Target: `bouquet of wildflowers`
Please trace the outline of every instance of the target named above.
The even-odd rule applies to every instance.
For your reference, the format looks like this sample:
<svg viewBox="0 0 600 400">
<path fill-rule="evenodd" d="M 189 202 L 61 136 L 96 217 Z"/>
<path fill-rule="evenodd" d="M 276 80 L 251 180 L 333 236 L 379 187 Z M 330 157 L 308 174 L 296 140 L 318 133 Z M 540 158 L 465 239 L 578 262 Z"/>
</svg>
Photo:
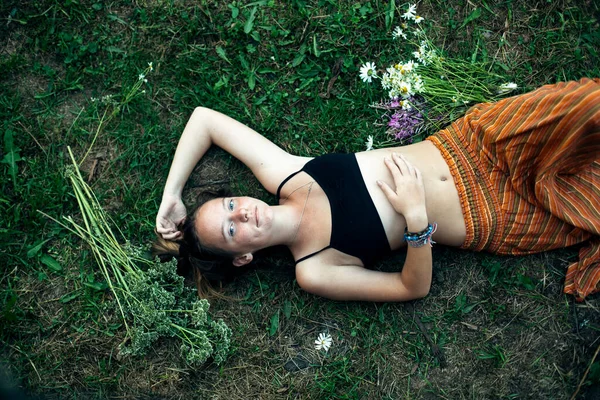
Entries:
<svg viewBox="0 0 600 400">
<path fill-rule="evenodd" d="M 143 355 L 161 337 L 174 337 L 180 340 L 180 353 L 190 367 L 202 366 L 211 356 L 218 365 L 224 361 L 229 351 L 232 332 L 222 320 L 212 320 L 208 314 L 209 304 L 206 299 L 198 299 L 193 289 L 184 286 L 183 277 L 176 275 L 176 261 L 161 264 L 158 259 L 150 260 L 144 256 L 143 250 L 128 243 L 121 245 L 110 226 L 109 220 L 89 186 L 85 183 L 69 148 L 73 166 L 67 171 L 81 212 L 83 223 L 78 225 L 71 217 L 66 217 L 68 225 L 49 217 L 85 241 L 89 246 L 114 297 L 116 311 L 120 314 L 127 331 L 127 337 L 119 349 L 121 355 Z M 122 238 L 122 233 L 115 228 Z"/>
<path fill-rule="evenodd" d="M 416 5 L 410 5 L 408 9 L 402 16 L 404 22 L 395 28 L 391 36 L 397 41 L 408 42 L 415 49 L 406 60 L 397 62 L 385 69 L 381 77 L 374 62 L 367 62 L 360 68 L 360 77 L 365 82 L 370 83 L 380 79 L 382 88 L 387 92 L 388 99 L 378 104 L 372 106 L 384 110 L 389 135 L 394 139 L 405 143 L 409 143 L 441 129 L 463 114 L 469 106 L 477 103 L 495 101 L 518 87 L 515 83 L 509 83 L 501 76 L 490 72 L 489 66 L 446 57 L 428 38 L 424 30 L 419 28 L 424 18 L 416 14 Z"/>
</svg>

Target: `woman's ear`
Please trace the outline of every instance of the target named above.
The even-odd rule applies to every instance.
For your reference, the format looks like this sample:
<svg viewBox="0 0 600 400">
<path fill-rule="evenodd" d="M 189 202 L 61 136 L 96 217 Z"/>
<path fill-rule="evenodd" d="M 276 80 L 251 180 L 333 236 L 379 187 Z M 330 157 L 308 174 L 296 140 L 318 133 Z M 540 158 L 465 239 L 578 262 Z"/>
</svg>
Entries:
<svg viewBox="0 0 600 400">
<path fill-rule="evenodd" d="M 253 256 L 252 253 L 247 253 L 243 255 L 235 258 L 234 258 L 233 262 L 232 262 L 234 266 L 239 267 L 243 266 L 249 263 L 253 260 Z"/>
</svg>

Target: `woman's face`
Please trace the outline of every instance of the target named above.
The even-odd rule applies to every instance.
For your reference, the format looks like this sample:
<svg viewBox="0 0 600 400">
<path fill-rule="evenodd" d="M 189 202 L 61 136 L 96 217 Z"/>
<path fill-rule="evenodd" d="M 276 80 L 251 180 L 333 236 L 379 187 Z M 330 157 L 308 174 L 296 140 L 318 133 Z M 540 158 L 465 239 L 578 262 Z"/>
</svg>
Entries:
<svg viewBox="0 0 600 400">
<path fill-rule="evenodd" d="M 262 201 L 251 197 L 227 197 L 214 199 L 205 203 L 196 211 L 195 228 L 201 242 L 206 246 L 222 250 L 237 256 L 256 251 L 269 246 L 272 233 L 273 212 L 270 206 Z"/>
</svg>

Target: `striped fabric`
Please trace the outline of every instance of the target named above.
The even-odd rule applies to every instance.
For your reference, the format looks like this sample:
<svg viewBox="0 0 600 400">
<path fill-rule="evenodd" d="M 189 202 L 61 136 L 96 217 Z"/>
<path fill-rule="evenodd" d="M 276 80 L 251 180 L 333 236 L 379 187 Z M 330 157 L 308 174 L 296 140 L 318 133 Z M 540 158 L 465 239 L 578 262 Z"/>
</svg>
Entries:
<svg viewBox="0 0 600 400">
<path fill-rule="evenodd" d="M 428 138 L 439 148 L 449 166 L 458 189 L 467 228 L 467 236 L 463 248 L 500 254 L 524 255 L 572 245 L 588 240 L 587 244 L 580 250 L 579 261 L 568 266 L 564 291 L 574 295 L 580 301 L 600 288 L 600 79 L 587 79 L 544 86 L 532 92 L 493 103 L 478 104 L 467 111 L 466 115 L 447 128 Z"/>
</svg>

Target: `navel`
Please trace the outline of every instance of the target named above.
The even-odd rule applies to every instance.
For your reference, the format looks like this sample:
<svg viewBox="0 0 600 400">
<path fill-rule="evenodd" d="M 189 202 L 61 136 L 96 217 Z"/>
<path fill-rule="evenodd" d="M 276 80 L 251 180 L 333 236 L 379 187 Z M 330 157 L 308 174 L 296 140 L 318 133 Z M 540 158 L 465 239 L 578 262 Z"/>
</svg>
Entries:
<svg viewBox="0 0 600 400">
<path fill-rule="evenodd" d="M 439 179 L 442 181 L 445 181 L 449 178 L 447 176 L 443 176 Z"/>
</svg>

